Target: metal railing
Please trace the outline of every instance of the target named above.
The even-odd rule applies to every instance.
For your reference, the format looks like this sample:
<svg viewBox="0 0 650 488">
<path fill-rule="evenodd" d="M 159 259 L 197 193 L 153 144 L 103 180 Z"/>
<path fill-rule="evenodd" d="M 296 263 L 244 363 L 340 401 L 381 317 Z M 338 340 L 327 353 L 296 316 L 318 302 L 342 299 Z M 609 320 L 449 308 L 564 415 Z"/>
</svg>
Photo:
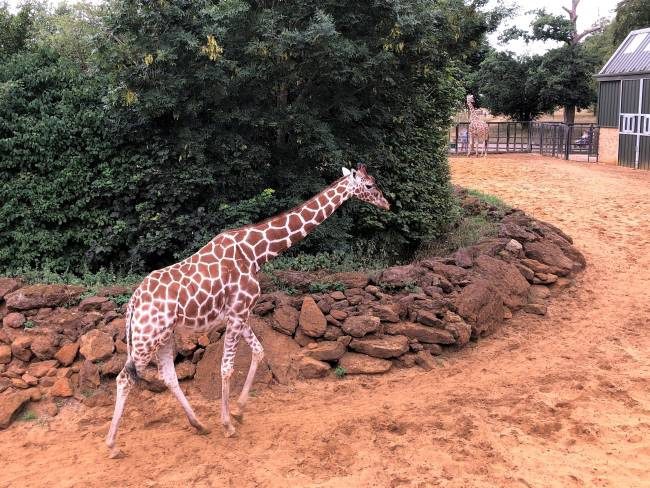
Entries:
<svg viewBox="0 0 650 488">
<path fill-rule="evenodd" d="M 489 132 L 488 142 L 486 152 L 491 153 L 536 153 L 566 159 L 575 159 L 598 160 L 598 147 L 599 127 L 594 124 L 567 124 L 552 122 L 488 122 Z M 454 154 L 466 154 L 468 150 L 468 122 L 462 122 L 452 126 L 449 136 L 449 153 Z M 479 154 L 484 149 L 480 147 Z"/>
</svg>

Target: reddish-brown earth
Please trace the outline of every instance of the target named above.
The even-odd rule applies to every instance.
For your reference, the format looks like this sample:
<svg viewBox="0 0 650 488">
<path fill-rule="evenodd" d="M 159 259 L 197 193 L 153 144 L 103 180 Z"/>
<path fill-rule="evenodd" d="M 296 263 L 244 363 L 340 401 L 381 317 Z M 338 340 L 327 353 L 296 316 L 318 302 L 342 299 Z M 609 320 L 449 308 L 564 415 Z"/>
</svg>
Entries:
<svg viewBox="0 0 650 488">
<path fill-rule="evenodd" d="M 192 392 L 189 399 L 214 432 L 207 436 L 194 435 L 170 394 L 134 393 L 130 398 L 118 440 L 127 457 L 110 461 L 103 442 L 113 406 L 89 408 L 73 403 L 48 422 L 18 422 L 0 434 L 0 486 L 38 487 L 125 486 L 261 486 L 338 486 L 553 487 L 592 486 L 633 488 L 650 486 L 650 341 L 647 324 L 650 314 L 650 173 L 526 156 L 452 160 L 453 180 L 460 185 L 489 192 L 567 231 L 590 263 L 573 288 L 551 301 L 546 317 L 520 313 L 491 336 L 441 359 L 429 373 L 419 369 L 397 370 L 382 376 L 304 381 L 289 387 L 274 386 L 253 399 L 237 438 L 225 439 L 218 426 L 218 405 Z"/>
</svg>

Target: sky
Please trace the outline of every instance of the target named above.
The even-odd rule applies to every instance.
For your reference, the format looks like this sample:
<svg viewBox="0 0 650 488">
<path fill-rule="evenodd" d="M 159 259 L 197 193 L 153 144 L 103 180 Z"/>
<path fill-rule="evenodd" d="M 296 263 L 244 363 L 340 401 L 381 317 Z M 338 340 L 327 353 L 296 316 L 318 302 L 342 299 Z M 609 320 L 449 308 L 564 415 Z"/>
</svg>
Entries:
<svg viewBox="0 0 650 488">
<path fill-rule="evenodd" d="M 528 44 L 521 40 L 512 41 L 504 45 L 498 42 L 499 32 L 505 28 L 515 25 L 526 30 L 529 26 L 533 15 L 526 15 L 527 11 L 544 7 L 549 13 L 563 14 L 562 6 L 570 6 L 572 0 L 545 0 L 541 2 L 533 0 L 520 0 L 516 2 L 512 0 L 502 0 L 508 5 L 515 3 L 519 5 L 518 13 L 509 21 L 503 24 L 499 31 L 489 37 L 490 42 L 496 49 L 513 51 L 517 54 L 540 54 L 556 46 L 551 42 L 535 42 Z M 578 28 L 580 32 L 591 26 L 601 17 L 611 19 L 614 14 L 614 9 L 617 2 L 613 0 L 581 0 L 578 9 Z M 14 9 L 22 0 L 4 0 Z M 489 0 L 488 7 L 494 7 L 501 0 Z M 62 3 L 59 0 L 50 0 L 49 3 L 54 4 Z M 96 4 L 102 0 L 91 0 Z"/>
<path fill-rule="evenodd" d="M 566 14 L 562 7 L 570 8 L 572 0 L 544 0 L 543 2 L 527 0 L 520 0 L 516 2 L 519 6 L 518 13 L 509 21 L 504 22 L 498 32 L 489 36 L 490 43 L 498 50 L 508 50 L 520 55 L 527 54 L 541 54 L 558 45 L 552 42 L 532 42 L 527 44 L 522 40 L 512 41 L 504 45 L 499 43 L 497 38 L 504 28 L 515 26 L 527 30 L 534 15 L 526 15 L 527 11 L 538 9 L 542 7 L 552 14 Z M 611 20 L 614 16 L 614 11 L 617 1 L 613 0 L 581 0 L 577 9 L 578 17 L 577 21 L 578 33 L 590 27 L 600 18 L 606 18 Z M 487 7 L 493 7 L 498 4 L 498 0 L 490 0 Z M 514 1 L 504 0 L 505 5 L 512 5 Z"/>
</svg>

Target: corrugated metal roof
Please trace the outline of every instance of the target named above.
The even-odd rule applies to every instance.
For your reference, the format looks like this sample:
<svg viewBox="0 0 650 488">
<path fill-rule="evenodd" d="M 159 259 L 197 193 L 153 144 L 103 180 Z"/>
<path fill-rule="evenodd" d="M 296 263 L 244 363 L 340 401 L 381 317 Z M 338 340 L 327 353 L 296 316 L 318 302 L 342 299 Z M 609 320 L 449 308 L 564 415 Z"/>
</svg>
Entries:
<svg viewBox="0 0 650 488">
<path fill-rule="evenodd" d="M 650 74 L 650 28 L 631 31 L 623 42 L 598 74 L 597 77 L 607 77 L 648 73 Z"/>
</svg>

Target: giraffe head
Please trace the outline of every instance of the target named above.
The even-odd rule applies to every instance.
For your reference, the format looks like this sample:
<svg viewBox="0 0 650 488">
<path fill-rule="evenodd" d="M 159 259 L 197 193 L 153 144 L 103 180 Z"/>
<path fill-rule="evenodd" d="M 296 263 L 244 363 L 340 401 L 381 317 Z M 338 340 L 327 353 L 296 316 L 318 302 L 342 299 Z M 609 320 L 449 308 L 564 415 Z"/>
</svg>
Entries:
<svg viewBox="0 0 650 488">
<path fill-rule="evenodd" d="M 369 203 L 385 210 L 390 210 L 390 205 L 379 188 L 376 185 L 374 177 L 370 176 L 367 172 L 365 165 L 359 164 L 356 169 L 351 169 L 343 168 L 343 175 L 349 179 L 349 188 L 353 196 L 361 200 Z"/>
<path fill-rule="evenodd" d="M 466 98 L 467 105 L 469 106 L 473 106 L 475 102 L 474 96 L 472 94 L 468 94 Z"/>
</svg>

